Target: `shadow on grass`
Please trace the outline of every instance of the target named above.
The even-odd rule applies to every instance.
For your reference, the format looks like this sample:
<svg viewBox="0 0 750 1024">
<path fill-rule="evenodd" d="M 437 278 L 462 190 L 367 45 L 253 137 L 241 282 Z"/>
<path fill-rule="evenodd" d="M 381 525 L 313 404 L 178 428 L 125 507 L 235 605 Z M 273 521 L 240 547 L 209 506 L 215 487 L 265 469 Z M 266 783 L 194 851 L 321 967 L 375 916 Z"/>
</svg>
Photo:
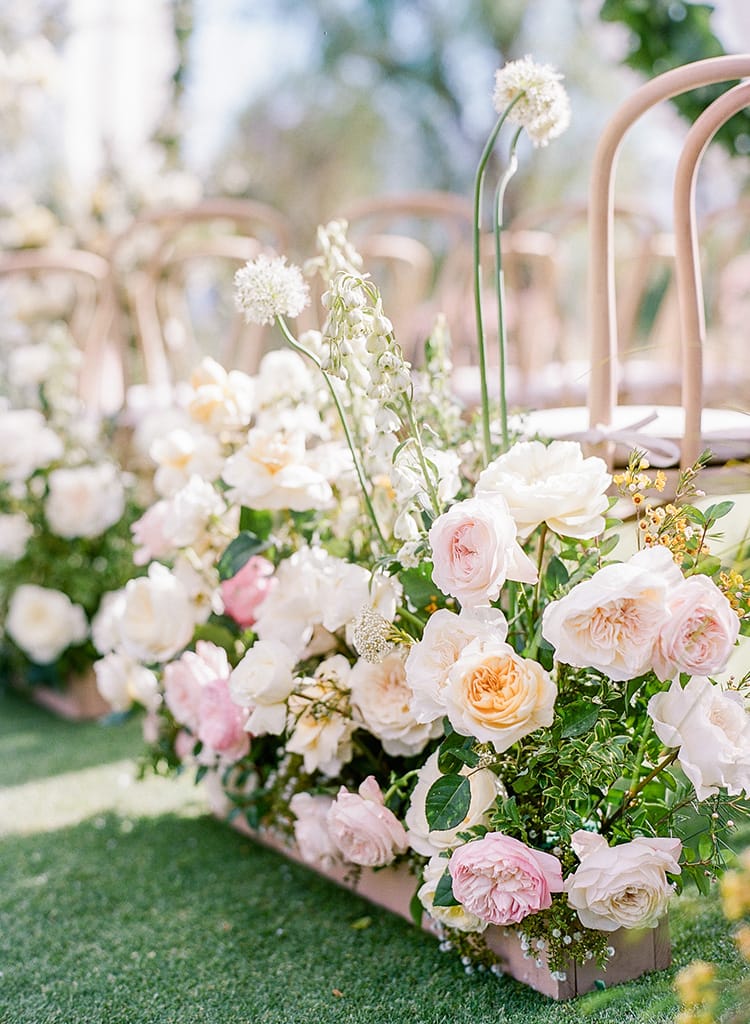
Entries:
<svg viewBox="0 0 750 1024">
<path fill-rule="evenodd" d="M 545 1024 L 650 1021 L 665 1024 L 673 1019 L 675 1006 L 670 989 L 674 969 L 568 1004 L 556 1004 L 510 980 L 484 975 L 467 976 L 453 954 L 440 954 L 433 938 L 235 833 L 210 817 L 124 820 L 110 814 L 58 832 L 0 841 L 0 914 L 5 922 L 0 937 L 3 976 L 0 980 L 0 1019 L 5 1024 L 198 1024 L 339 1024 Z M 732 946 L 715 904 L 696 901 L 675 912 L 676 968 L 697 956 L 732 964 Z"/>
<path fill-rule="evenodd" d="M 0 786 L 15 786 L 33 780 L 138 756 L 143 749 L 140 720 L 134 719 L 110 725 L 104 722 L 71 722 L 58 718 L 11 691 L 0 689 Z"/>
</svg>

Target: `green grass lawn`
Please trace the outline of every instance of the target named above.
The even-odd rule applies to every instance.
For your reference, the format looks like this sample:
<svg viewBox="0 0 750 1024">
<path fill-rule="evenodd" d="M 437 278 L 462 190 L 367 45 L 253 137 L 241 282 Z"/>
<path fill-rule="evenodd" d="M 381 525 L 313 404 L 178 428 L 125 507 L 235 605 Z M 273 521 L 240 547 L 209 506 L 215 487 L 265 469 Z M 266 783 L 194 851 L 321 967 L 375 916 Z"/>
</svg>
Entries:
<svg viewBox="0 0 750 1024">
<path fill-rule="evenodd" d="M 209 816 L 191 786 L 168 779 L 113 785 L 113 769 L 122 782 L 128 760 L 139 753 L 137 726 L 70 725 L 11 698 L 0 701 L 1 820 L 7 833 L 0 840 L 0 1020 L 4 1024 L 398 1024 L 558 1024 L 562 1022 L 670 1022 L 676 1010 L 670 984 L 676 969 L 697 957 L 719 962 L 731 982 L 742 968 L 715 900 L 682 896 L 672 915 L 675 966 L 671 970 L 564 1004 L 554 1003 L 508 979 L 466 974 L 453 956 L 440 953 L 433 938 L 238 835 Z M 75 781 L 84 779 L 83 806 L 60 817 L 57 807 Z"/>
</svg>

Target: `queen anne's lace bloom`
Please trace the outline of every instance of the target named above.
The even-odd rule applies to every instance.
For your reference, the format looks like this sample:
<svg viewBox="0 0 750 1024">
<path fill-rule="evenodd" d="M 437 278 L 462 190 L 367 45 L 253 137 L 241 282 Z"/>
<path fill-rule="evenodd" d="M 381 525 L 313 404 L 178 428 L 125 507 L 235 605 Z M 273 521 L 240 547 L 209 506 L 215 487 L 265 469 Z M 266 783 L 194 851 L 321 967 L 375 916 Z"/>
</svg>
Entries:
<svg viewBox="0 0 750 1024">
<path fill-rule="evenodd" d="M 567 128 L 570 120 L 570 106 L 568 97 L 561 83 L 562 76 L 549 65 L 536 64 L 529 56 L 508 63 L 497 71 L 493 99 L 495 108 L 500 115 L 513 103 L 514 104 L 508 115 L 508 121 L 525 128 L 535 146 L 545 146 L 549 140 L 558 136 Z"/>
<path fill-rule="evenodd" d="M 234 278 L 236 303 L 238 310 L 244 314 L 247 323 L 271 324 L 277 316 L 297 317 L 309 303 L 309 289 L 302 276 L 300 269 L 294 265 L 286 265 L 286 257 L 272 257 L 261 255 L 237 271 Z"/>
</svg>

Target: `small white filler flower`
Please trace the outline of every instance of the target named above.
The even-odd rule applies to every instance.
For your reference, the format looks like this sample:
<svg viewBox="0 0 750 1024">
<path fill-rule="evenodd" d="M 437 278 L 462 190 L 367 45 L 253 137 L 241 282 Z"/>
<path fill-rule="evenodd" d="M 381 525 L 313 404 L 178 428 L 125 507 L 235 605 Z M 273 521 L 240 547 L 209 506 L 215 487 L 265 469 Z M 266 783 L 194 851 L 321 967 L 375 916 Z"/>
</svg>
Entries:
<svg viewBox="0 0 750 1024">
<path fill-rule="evenodd" d="M 544 146 L 552 139 L 557 137 L 568 127 L 570 120 L 570 102 L 561 81 L 563 76 L 549 65 L 538 64 L 528 56 L 508 63 L 496 72 L 493 101 L 496 111 L 500 114 L 513 104 L 507 118 L 509 122 L 524 127 L 535 146 Z"/>
</svg>

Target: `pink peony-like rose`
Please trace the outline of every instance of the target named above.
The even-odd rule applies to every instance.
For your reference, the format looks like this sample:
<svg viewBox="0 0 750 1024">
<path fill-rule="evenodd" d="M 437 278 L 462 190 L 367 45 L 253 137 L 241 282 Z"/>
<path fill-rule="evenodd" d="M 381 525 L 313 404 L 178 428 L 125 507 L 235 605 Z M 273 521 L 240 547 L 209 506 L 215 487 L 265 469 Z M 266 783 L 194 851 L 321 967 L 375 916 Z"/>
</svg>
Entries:
<svg viewBox="0 0 750 1024">
<path fill-rule="evenodd" d="M 707 676 L 721 671 L 725 668 L 739 633 L 740 621 L 726 597 L 710 579 L 703 575 L 694 575 L 684 580 L 668 597 L 669 618 L 664 624 L 659 635 L 654 656 L 654 669 L 659 678 L 665 680 L 672 679 L 680 672 L 696 675 Z"/>
<path fill-rule="evenodd" d="M 338 851 L 329 834 L 327 820 L 327 816 L 334 801 L 331 797 L 306 793 L 297 793 L 292 798 L 289 806 L 295 816 L 294 827 L 295 840 L 302 859 L 318 869 L 328 870 L 338 861 Z"/>
<path fill-rule="evenodd" d="M 589 579 L 577 584 L 562 598 L 547 605 L 543 614 L 542 634 L 555 648 L 556 660 L 575 667 L 593 667 L 613 680 L 624 681 L 638 677 L 652 668 L 657 639 L 669 616 L 668 596 L 684 579 L 667 548 L 657 547 L 640 551 L 626 562 L 608 565 L 599 570 Z"/>
<path fill-rule="evenodd" d="M 202 689 L 216 679 L 228 679 L 231 671 L 225 650 L 207 641 L 198 641 L 195 652 L 187 651 L 178 659 L 165 666 L 163 680 L 165 700 L 167 706 L 178 723 L 187 726 L 193 733 L 197 734 L 200 718 L 200 706 Z"/>
<path fill-rule="evenodd" d="M 602 836 L 581 830 L 572 834 L 572 846 L 581 863 L 574 873 L 566 879 L 564 887 L 570 905 L 575 908 L 584 927 L 604 931 L 613 931 L 619 928 L 638 928 L 655 927 L 666 910 L 672 891 L 665 872 L 680 873 L 679 859 L 681 842 L 672 838 L 639 837 L 628 843 L 610 847 Z"/>
<path fill-rule="evenodd" d="M 390 864 L 398 854 L 404 853 L 408 847 L 408 840 L 403 826 L 391 811 L 385 806 L 382 792 L 374 776 L 370 776 L 360 785 L 357 795 L 342 787 L 326 818 L 330 836 L 337 849 L 347 861 L 363 866 L 378 867 Z"/>
<path fill-rule="evenodd" d="M 231 764 L 237 761 L 248 753 L 250 745 L 249 735 L 243 730 L 247 717 L 247 710 L 240 707 L 233 702 L 229 694 L 228 667 L 226 677 L 213 679 L 201 688 L 198 709 L 198 722 L 197 737 L 204 745 L 200 755 L 200 761 L 212 763 L 215 756 L 224 762 Z"/>
<path fill-rule="evenodd" d="M 516 526 L 503 497 L 499 493 L 465 500 L 457 503 L 433 522 L 429 535 L 433 558 L 432 578 L 442 592 L 456 598 L 465 607 L 488 605 L 497 598 L 506 579 L 534 583 L 537 579 L 536 569 L 518 544 Z"/>
<path fill-rule="evenodd" d="M 487 834 L 479 840 L 466 843 L 453 852 L 448 864 L 454 896 L 469 913 L 488 923 L 503 926 L 519 923 L 525 917 L 551 907 L 551 893 L 563 891 L 561 863 L 551 854 L 528 847 L 517 839 L 496 832 Z"/>
<path fill-rule="evenodd" d="M 274 566 L 269 560 L 261 556 L 252 556 L 234 576 L 222 582 L 220 588 L 225 612 L 241 626 L 246 629 L 255 623 L 257 609 L 277 582 L 274 576 Z"/>
</svg>

